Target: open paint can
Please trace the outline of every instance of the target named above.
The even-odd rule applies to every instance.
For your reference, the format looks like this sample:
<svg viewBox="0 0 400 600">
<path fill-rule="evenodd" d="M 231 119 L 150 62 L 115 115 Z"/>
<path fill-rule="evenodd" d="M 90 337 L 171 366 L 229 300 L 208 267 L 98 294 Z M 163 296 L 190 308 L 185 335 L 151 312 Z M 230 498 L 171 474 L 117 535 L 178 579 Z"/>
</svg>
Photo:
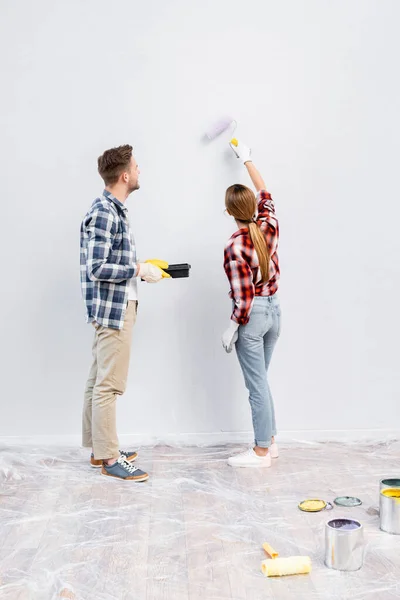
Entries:
<svg viewBox="0 0 400 600">
<path fill-rule="evenodd" d="M 339 518 L 328 521 L 325 527 L 325 563 L 327 567 L 341 571 L 357 571 L 362 567 L 364 555 L 364 542 L 363 527 L 359 521 L 352 519 Z"/>
<path fill-rule="evenodd" d="M 318 499 L 308 499 L 299 503 L 298 507 L 301 511 L 306 512 L 319 512 L 326 509 L 327 508 L 327 504 L 324 500 Z"/>
<path fill-rule="evenodd" d="M 380 529 L 386 532 L 393 534 L 400 535 L 400 488 L 386 488 L 381 490 L 380 495 Z"/>
<path fill-rule="evenodd" d="M 380 490 L 390 488 L 400 488 L 400 478 L 385 478 L 380 480 Z"/>
<path fill-rule="evenodd" d="M 354 507 L 359 506 L 363 503 L 362 502 L 359 498 L 347 496 L 343 496 L 341 497 L 337 497 L 334 501 L 334 502 L 337 506 L 346 507 Z"/>
</svg>

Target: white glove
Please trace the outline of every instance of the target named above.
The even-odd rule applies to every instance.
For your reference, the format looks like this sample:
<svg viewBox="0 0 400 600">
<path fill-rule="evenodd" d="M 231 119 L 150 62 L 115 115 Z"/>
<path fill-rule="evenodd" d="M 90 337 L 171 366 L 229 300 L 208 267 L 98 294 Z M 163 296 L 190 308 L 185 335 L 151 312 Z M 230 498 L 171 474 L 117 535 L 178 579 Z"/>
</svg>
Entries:
<svg viewBox="0 0 400 600">
<path fill-rule="evenodd" d="M 235 139 L 232 139 L 229 145 L 237 157 L 238 158 L 245 164 L 246 162 L 250 162 L 252 161 L 251 156 L 251 149 L 247 146 Z"/>
<path fill-rule="evenodd" d="M 222 337 L 222 342 L 223 346 L 227 353 L 231 353 L 234 345 L 238 338 L 238 331 L 239 325 L 231 320 L 229 328 L 225 332 Z"/>
<path fill-rule="evenodd" d="M 160 281 L 163 277 L 163 273 L 161 269 L 150 263 L 139 263 L 139 268 L 137 276 L 139 277 L 148 283 L 156 283 Z"/>
</svg>

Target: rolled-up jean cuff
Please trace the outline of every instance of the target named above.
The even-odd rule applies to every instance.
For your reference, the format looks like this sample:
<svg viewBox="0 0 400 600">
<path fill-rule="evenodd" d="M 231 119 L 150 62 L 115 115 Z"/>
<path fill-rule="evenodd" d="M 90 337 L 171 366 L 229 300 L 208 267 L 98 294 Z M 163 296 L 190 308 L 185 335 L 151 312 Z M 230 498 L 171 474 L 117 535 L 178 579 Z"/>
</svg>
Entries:
<svg viewBox="0 0 400 600">
<path fill-rule="evenodd" d="M 255 439 L 255 444 L 257 447 L 264 448 L 268 449 L 270 447 L 271 443 L 272 442 L 260 442 L 256 440 Z"/>
</svg>

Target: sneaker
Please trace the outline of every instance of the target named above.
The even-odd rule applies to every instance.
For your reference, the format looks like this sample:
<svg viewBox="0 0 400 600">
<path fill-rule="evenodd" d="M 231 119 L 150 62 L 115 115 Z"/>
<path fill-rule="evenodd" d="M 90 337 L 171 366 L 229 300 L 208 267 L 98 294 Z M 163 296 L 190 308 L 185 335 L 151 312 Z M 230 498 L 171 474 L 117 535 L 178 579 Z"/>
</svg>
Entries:
<svg viewBox="0 0 400 600">
<path fill-rule="evenodd" d="M 108 465 L 105 463 L 102 464 L 101 474 L 107 476 L 124 480 L 130 480 L 138 482 L 146 481 L 149 477 L 149 475 L 143 471 L 136 467 L 131 463 L 125 459 L 125 457 L 121 455 L 115 463 L 111 465 Z"/>
<path fill-rule="evenodd" d="M 232 457 L 228 458 L 228 465 L 235 467 L 266 468 L 271 467 L 271 455 L 269 451 L 266 456 L 262 457 L 258 456 L 255 452 L 253 448 L 251 448 L 244 452 Z"/>
<path fill-rule="evenodd" d="M 133 461 L 138 457 L 138 453 L 134 451 L 130 452 L 120 450 L 120 456 L 122 456 L 128 461 Z M 90 462 L 90 466 L 94 468 L 101 468 L 103 463 L 103 459 L 97 460 L 95 459 L 93 453 L 91 455 Z"/>
<path fill-rule="evenodd" d="M 278 446 L 276 443 L 274 443 L 270 446 L 269 451 L 270 454 L 272 459 L 275 459 L 279 457 L 279 453 Z"/>
</svg>

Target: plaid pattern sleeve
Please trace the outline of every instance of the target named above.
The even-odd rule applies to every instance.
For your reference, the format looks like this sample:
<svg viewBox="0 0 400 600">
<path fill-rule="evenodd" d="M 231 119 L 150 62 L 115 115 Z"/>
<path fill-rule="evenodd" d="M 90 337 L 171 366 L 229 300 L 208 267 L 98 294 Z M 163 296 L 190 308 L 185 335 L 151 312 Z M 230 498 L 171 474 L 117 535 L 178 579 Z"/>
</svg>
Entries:
<svg viewBox="0 0 400 600">
<path fill-rule="evenodd" d="M 86 230 L 88 238 L 87 249 L 87 260 L 86 260 L 88 276 L 91 281 L 105 281 L 119 283 L 135 276 L 138 268 L 134 265 L 124 264 L 113 260 L 112 251 L 113 242 L 115 238 L 117 230 L 117 222 L 111 209 L 107 210 L 107 207 L 101 205 L 93 211 L 87 222 Z"/>
<path fill-rule="evenodd" d="M 247 324 L 249 320 L 255 294 L 255 287 L 253 281 L 253 273 L 248 263 L 241 254 L 242 246 L 236 237 L 225 249 L 224 268 L 231 287 L 231 297 L 234 302 L 234 308 L 231 320 L 241 325 Z"/>
<path fill-rule="evenodd" d="M 279 235 L 279 224 L 276 216 L 274 203 L 270 193 L 265 190 L 260 190 L 257 195 L 257 202 L 258 208 L 257 223 L 267 237 L 266 241 L 270 251 L 272 257 L 277 248 Z"/>
</svg>

